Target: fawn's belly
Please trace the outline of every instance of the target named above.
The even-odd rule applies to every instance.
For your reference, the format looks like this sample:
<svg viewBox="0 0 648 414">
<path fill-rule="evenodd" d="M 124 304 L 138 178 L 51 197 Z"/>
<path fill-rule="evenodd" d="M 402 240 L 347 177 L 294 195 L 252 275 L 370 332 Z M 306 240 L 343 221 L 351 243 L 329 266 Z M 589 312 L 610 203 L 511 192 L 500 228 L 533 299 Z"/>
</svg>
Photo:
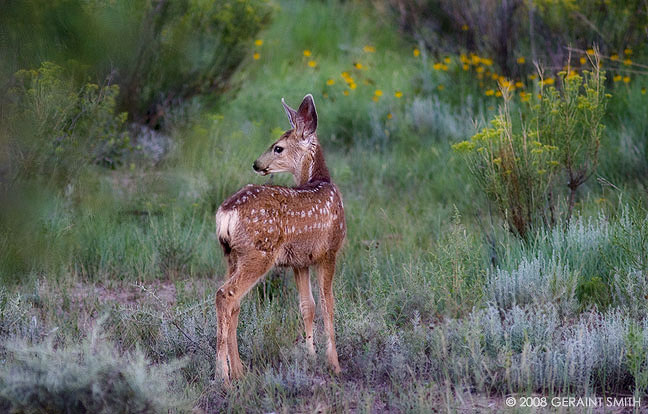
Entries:
<svg viewBox="0 0 648 414">
<path fill-rule="evenodd" d="M 300 268 L 307 267 L 319 262 L 331 249 L 326 240 L 310 238 L 305 238 L 301 240 L 297 239 L 285 244 L 279 250 L 275 263 L 277 266 L 296 267 Z"/>
</svg>

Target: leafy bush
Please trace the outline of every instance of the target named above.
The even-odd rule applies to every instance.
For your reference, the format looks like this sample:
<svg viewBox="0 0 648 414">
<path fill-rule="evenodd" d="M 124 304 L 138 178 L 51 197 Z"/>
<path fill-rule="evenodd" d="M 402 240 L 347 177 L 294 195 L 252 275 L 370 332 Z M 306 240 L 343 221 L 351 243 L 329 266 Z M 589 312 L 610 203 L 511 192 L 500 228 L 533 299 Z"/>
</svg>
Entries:
<svg viewBox="0 0 648 414">
<path fill-rule="evenodd" d="M 0 42 L 0 47 L 7 61 L 3 62 L 6 76 L 17 69 L 36 66 L 44 59 L 62 64 L 71 60 L 80 73 L 99 79 L 111 78 L 120 88 L 120 109 L 128 111 L 130 116 L 156 126 L 161 122 L 169 108 L 190 96 L 222 91 L 247 52 L 245 47 L 268 20 L 271 9 L 266 0 L 221 0 L 210 2 L 195 0 L 144 2 L 83 0 L 56 1 L 30 0 L 27 4 L 9 3 L 3 11 L 0 22 L 9 41 Z"/>
<path fill-rule="evenodd" d="M 90 163 L 113 167 L 122 163 L 125 154 L 130 148 L 130 139 L 124 128 L 127 113 L 116 113 L 116 101 L 120 88 L 116 85 L 100 86 L 89 82 L 77 89 L 73 75 L 62 67 L 50 62 L 44 62 L 38 70 L 21 70 L 15 75 L 19 81 L 12 91 L 15 101 L 9 113 L 10 129 L 14 137 L 11 143 L 15 174 L 26 176 L 53 177 L 65 183 L 78 174 L 83 167 Z"/>
<path fill-rule="evenodd" d="M 561 73 L 564 87 L 560 91 L 553 86 L 543 88 L 543 80 L 540 81 L 540 97 L 529 106 L 530 116 L 526 122 L 520 125 L 513 122 L 509 92 L 504 88 L 504 103 L 500 109 L 500 114 L 491 121 L 491 126 L 483 129 L 469 140 L 454 144 L 453 149 L 468 156 L 471 173 L 487 196 L 498 206 L 510 229 L 525 238 L 530 228 L 540 225 L 553 226 L 562 215 L 569 222 L 575 202 L 576 190 L 596 171 L 601 135 L 603 128 L 601 123 L 605 110 L 604 76 L 596 65 L 594 71 L 585 74 L 585 78 L 571 71 Z M 569 194 L 566 212 L 557 211 L 559 194 L 562 189 L 556 178 L 562 174 L 566 175 Z"/>
</svg>

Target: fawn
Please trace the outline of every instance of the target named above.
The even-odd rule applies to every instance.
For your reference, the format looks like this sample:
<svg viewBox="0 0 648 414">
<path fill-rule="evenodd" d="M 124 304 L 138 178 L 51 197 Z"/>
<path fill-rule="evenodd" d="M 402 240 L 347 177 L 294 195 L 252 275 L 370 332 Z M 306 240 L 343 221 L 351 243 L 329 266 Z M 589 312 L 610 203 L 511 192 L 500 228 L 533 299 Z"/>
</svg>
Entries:
<svg viewBox="0 0 648 414">
<path fill-rule="evenodd" d="M 230 375 L 233 379 L 242 377 L 243 369 L 238 350 L 236 330 L 242 297 L 274 266 L 292 267 L 300 299 L 300 308 L 304 323 L 307 347 L 310 354 L 315 355 L 313 340 L 313 322 L 315 306 L 310 283 L 309 266 L 316 266 L 323 319 L 328 338 L 327 358 L 335 373 L 340 372 L 334 333 L 334 299 L 332 289 L 337 254 L 346 236 L 346 226 L 342 198 L 336 185 L 332 183 L 316 133 L 317 115 L 313 97 L 308 93 L 296 111 L 281 100 L 292 128 L 287 131 L 254 162 L 253 169 L 261 175 L 282 172 L 292 173 L 297 186 L 291 188 L 271 185 L 247 185 L 222 203 L 216 215 L 218 237 L 227 260 L 227 280 L 217 292 L 215 300 L 218 319 L 217 358 L 222 377 L 228 383 Z"/>
</svg>

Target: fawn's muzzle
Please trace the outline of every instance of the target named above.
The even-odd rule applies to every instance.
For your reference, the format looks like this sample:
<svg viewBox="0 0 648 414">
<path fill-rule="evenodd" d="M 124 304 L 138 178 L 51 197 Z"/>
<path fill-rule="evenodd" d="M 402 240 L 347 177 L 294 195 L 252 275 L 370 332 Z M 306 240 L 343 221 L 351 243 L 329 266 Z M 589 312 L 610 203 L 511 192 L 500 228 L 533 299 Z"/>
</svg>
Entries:
<svg viewBox="0 0 648 414">
<path fill-rule="evenodd" d="M 263 175 L 268 175 L 267 168 L 263 168 L 259 165 L 258 160 L 253 163 L 253 168 L 256 173 Z"/>
</svg>

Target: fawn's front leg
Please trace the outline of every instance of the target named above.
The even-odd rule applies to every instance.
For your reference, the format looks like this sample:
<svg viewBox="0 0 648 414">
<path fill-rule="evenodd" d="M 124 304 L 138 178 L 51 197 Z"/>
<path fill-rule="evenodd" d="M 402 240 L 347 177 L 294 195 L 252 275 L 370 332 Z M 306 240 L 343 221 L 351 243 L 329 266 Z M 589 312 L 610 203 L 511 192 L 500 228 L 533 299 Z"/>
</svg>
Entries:
<svg viewBox="0 0 648 414">
<path fill-rule="evenodd" d="M 310 283 L 309 268 L 293 268 L 295 279 L 299 294 L 299 304 L 304 323 L 307 347 L 310 354 L 314 356 L 315 352 L 313 334 L 313 322 L 315 311 L 315 306 Z"/>
</svg>

